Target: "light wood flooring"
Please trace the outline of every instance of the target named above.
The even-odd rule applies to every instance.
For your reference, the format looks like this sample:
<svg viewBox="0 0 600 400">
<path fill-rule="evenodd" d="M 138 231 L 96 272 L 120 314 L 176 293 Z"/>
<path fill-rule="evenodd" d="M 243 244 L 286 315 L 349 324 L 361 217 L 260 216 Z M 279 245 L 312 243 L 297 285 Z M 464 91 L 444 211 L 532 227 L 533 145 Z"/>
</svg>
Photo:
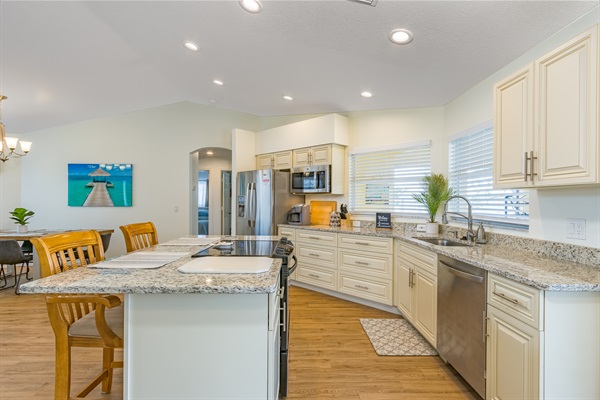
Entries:
<svg viewBox="0 0 600 400">
<path fill-rule="evenodd" d="M 359 322 L 358 318 L 399 318 L 392 314 L 293 286 L 290 291 L 291 299 L 290 377 L 288 399 L 335 399 L 360 400 L 479 399 L 458 374 L 438 357 L 395 357 L 377 356 Z M 13 290 L 0 291 L 0 400 L 40 399 L 49 400 L 53 399 L 54 361 L 54 336 L 48 322 L 43 295 L 15 295 Z M 95 376 L 101 355 L 97 349 L 75 349 L 73 357 L 73 392 Z M 99 387 L 86 398 L 92 400 L 122 400 L 122 373 L 118 369 L 111 394 L 101 394 Z"/>
</svg>

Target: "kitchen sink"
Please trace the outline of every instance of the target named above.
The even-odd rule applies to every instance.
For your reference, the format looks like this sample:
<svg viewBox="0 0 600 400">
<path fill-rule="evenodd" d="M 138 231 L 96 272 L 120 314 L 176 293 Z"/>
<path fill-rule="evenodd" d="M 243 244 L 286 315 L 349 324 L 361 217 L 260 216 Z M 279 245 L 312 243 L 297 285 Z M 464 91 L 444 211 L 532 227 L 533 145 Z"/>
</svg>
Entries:
<svg viewBox="0 0 600 400">
<path fill-rule="evenodd" d="M 415 239 L 429 243 L 436 245 L 443 246 L 468 246 L 468 244 L 460 242 L 448 240 L 447 239 L 431 238 L 413 238 Z"/>
</svg>

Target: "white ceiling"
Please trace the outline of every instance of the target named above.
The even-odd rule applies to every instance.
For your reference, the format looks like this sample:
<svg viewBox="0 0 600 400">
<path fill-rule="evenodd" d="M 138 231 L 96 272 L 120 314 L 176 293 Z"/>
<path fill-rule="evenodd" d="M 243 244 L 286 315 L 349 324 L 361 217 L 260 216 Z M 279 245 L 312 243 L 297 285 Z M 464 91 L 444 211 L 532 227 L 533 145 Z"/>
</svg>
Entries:
<svg viewBox="0 0 600 400">
<path fill-rule="evenodd" d="M 241 8 L 237 0 L 203 1 L 22 1 L 1 0 L 0 8 L 0 93 L 9 97 L 3 103 L 3 120 L 8 133 L 22 133 L 73 122 L 184 101 L 216 106 L 262 116 L 439 106 L 445 104 L 598 5 L 598 0 L 582 1 L 417 1 L 379 0 L 374 7 L 344 0 L 310 1 L 263 0 L 264 10 L 259 14 L 250 14 Z M 394 45 L 386 37 L 393 28 L 409 28 L 414 34 L 414 42 L 405 46 Z M 195 41 L 201 49 L 194 53 L 182 47 L 183 40 Z M 373 91 L 374 98 L 364 99 L 359 95 L 362 90 Z M 213 84 L 213 78 L 225 81 L 222 87 Z M 281 99 L 285 93 L 295 98 L 292 102 Z"/>
</svg>

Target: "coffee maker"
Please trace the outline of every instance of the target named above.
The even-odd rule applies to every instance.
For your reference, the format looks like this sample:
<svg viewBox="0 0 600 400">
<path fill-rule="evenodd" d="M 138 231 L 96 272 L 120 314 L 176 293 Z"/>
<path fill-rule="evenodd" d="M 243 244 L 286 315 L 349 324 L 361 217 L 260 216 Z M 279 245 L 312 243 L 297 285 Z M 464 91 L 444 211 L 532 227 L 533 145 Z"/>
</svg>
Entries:
<svg viewBox="0 0 600 400">
<path fill-rule="evenodd" d="M 310 225 L 310 206 L 303 204 L 298 204 L 293 206 L 288 213 L 287 220 L 288 224 L 293 225 Z"/>
</svg>

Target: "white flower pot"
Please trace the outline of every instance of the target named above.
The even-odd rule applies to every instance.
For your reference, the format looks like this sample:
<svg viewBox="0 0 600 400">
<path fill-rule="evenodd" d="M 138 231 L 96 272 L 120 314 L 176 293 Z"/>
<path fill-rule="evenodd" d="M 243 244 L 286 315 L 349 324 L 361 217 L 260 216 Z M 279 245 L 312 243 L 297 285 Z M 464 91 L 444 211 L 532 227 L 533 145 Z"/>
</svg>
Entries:
<svg viewBox="0 0 600 400">
<path fill-rule="evenodd" d="M 439 223 L 435 222 L 434 223 L 428 222 L 424 225 L 426 225 L 426 231 L 425 229 L 426 234 L 435 235 L 437 235 L 439 232 Z"/>
<path fill-rule="evenodd" d="M 17 233 L 27 233 L 28 231 L 28 225 L 23 225 L 17 224 Z"/>
</svg>

